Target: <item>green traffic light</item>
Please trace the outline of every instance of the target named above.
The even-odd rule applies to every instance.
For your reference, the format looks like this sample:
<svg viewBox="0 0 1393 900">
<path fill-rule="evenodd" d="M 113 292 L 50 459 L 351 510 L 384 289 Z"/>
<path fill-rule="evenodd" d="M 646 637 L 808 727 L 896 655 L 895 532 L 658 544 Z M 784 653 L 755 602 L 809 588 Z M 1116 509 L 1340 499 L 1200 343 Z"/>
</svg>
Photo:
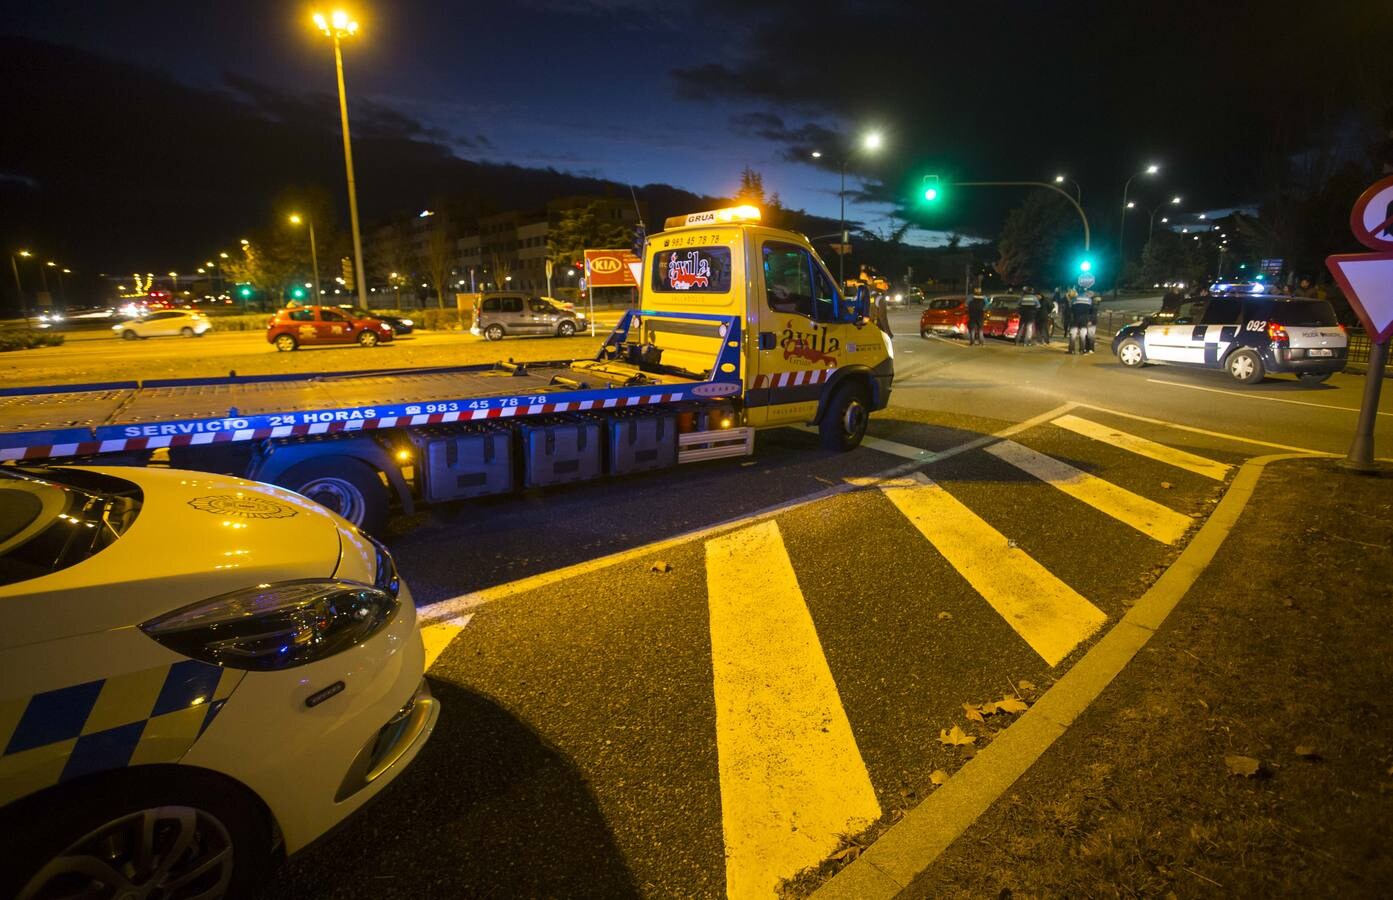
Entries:
<svg viewBox="0 0 1393 900">
<path fill-rule="evenodd" d="M 938 193 L 935 188 L 927 188 L 924 193 L 924 197 L 926 201 L 933 201 L 937 199 Z"/>
<path fill-rule="evenodd" d="M 923 197 L 926 202 L 934 202 L 938 200 L 940 196 L 940 180 L 938 175 L 924 175 L 922 181 L 922 193 Z"/>
<path fill-rule="evenodd" d="M 1092 262 L 1086 259 L 1079 262 L 1079 270 L 1082 272 L 1090 272 L 1092 268 Z"/>
</svg>

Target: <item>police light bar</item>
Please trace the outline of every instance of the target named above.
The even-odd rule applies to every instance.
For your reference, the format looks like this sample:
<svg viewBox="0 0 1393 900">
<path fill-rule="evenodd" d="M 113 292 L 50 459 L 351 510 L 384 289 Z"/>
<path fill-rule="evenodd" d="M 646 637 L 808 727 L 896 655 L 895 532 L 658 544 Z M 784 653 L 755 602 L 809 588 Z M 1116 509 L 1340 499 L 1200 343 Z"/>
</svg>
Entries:
<svg viewBox="0 0 1393 900">
<path fill-rule="evenodd" d="M 720 224 L 734 222 L 760 222 L 762 215 L 760 209 L 750 205 L 740 206 L 690 214 L 683 216 L 668 217 L 665 221 L 665 228 L 676 228 L 699 225 Z"/>
</svg>

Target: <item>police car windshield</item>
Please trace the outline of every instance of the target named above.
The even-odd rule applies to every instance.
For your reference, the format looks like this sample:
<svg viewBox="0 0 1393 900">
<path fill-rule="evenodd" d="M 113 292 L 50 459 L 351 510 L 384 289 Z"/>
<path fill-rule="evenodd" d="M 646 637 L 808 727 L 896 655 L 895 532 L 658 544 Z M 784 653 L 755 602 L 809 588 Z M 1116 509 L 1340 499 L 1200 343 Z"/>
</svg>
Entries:
<svg viewBox="0 0 1393 900">
<path fill-rule="evenodd" d="M 0 469 L 0 586 L 56 573 L 88 559 L 115 542 L 133 523 L 141 508 L 142 496 L 138 486 L 120 479 L 78 470 L 36 470 Z"/>
<path fill-rule="evenodd" d="M 1322 300 L 1291 300 L 1249 301 L 1248 319 L 1267 319 L 1287 327 L 1303 327 L 1336 326 L 1337 320 L 1334 311 L 1329 302 Z"/>
</svg>

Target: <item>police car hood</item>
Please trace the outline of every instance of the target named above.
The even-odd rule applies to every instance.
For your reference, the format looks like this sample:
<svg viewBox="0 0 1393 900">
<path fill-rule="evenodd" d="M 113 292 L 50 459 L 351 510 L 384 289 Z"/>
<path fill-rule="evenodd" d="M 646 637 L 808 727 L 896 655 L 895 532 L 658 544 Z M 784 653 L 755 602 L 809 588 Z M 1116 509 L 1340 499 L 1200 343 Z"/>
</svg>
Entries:
<svg viewBox="0 0 1393 900">
<path fill-rule="evenodd" d="M 0 587 L 0 647 L 11 647 L 73 635 L 133 626 L 157 615 L 231 591 L 275 581 L 336 575 L 371 583 L 374 556 L 371 547 L 348 524 L 318 504 L 291 492 L 233 477 L 176 470 L 92 466 L 95 471 L 138 484 L 143 493 L 143 504 L 134 522 L 118 539 L 91 557 L 58 572 Z"/>
</svg>

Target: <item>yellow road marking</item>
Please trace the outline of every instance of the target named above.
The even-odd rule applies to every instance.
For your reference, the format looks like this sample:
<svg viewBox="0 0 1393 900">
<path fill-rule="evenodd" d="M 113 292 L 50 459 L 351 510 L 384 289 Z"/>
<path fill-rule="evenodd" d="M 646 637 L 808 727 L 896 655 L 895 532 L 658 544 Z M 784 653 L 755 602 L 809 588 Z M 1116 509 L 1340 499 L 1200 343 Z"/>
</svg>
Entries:
<svg viewBox="0 0 1393 900">
<path fill-rule="evenodd" d="M 1056 426 L 1139 455 L 1222 482 L 1233 467 L 1227 464 L 1158 443 L 1145 438 L 1127 433 L 1096 422 L 1071 415 L 1063 415 L 1051 423 Z"/>
<path fill-rule="evenodd" d="M 728 898 L 774 898 L 780 881 L 822 861 L 838 847 L 842 835 L 858 833 L 882 814 L 775 520 L 767 521 L 706 541 L 706 554 L 720 789 Z"/>
<path fill-rule="evenodd" d="M 1077 645 L 1097 631 L 1107 619 L 1105 614 L 1017 547 L 1011 547 L 1004 536 L 928 478 L 918 473 L 910 477 L 882 483 L 881 490 L 971 585 L 1051 667 L 1057 664 Z"/>
<path fill-rule="evenodd" d="M 467 625 L 472 617 L 472 613 L 439 623 L 424 626 L 420 630 L 425 650 L 425 668 L 429 669 L 452 641 Z"/>
<path fill-rule="evenodd" d="M 1061 461 L 1037 452 L 1010 440 L 987 447 L 986 451 L 1048 484 L 1160 542 L 1172 544 L 1184 536 L 1194 521 L 1190 517 Z"/>
</svg>

